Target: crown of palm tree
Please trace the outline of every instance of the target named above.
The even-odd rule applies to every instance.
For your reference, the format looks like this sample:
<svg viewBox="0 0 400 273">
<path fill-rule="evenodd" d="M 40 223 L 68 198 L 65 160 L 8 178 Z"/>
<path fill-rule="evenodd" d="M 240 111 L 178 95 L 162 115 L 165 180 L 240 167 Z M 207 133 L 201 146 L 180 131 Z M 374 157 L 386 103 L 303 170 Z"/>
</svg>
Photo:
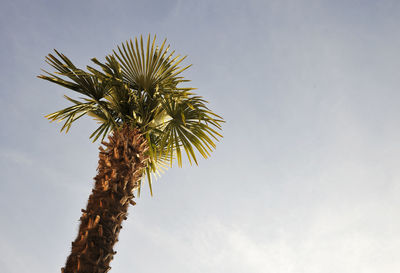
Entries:
<svg viewBox="0 0 400 273">
<path fill-rule="evenodd" d="M 56 56 L 49 54 L 46 58 L 46 62 L 56 69 L 55 74 L 43 71 L 47 74 L 39 77 L 70 89 L 84 96 L 79 100 L 64 96 L 74 105 L 45 116 L 52 121 L 65 121 L 61 129 L 68 132 L 73 122 L 86 114 L 93 117 L 101 124 L 90 136 L 93 140 L 102 139 L 111 131 L 116 130 L 124 126 L 131 126 L 139 129 L 146 138 L 149 146 L 149 160 L 146 170 L 151 193 L 151 173 L 158 173 L 158 170 L 172 165 L 172 161 L 176 156 L 179 166 L 182 166 L 182 150 L 186 153 L 190 164 L 197 163 L 196 150 L 206 159 L 215 147 L 215 143 L 222 135 L 217 131 L 221 129 L 222 118 L 207 108 L 205 99 L 192 93 L 193 88 L 178 87 L 180 83 L 189 82 L 179 75 L 191 65 L 182 68 L 178 65 L 187 57 L 174 56 L 175 50 L 168 54 L 169 48 L 164 40 L 160 47 L 155 46 L 156 37 L 151 41 L 149 34 L 145 47 L 142 38 L 128 41 L 120 46 L 110 55 L 106 56 L 104 64 L 93 57 L 92 61 L 102 69 L 87 66 L 87 71 L 78 68 L 64 55 L 55 50 Z"/>
</svg>

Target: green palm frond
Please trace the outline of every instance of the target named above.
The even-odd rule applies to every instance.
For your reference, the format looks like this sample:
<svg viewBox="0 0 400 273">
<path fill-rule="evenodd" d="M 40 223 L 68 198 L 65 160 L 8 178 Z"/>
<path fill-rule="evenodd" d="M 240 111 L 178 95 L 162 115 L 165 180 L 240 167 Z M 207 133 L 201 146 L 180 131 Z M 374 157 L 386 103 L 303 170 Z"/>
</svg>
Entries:
<svg viewBox="0 0 400 273">
<path fill-rule="evenodd" d="M 191 66 L 191 65 L 182 68 L 178 65 L 187 57 L 185 56 L 181 57 L 180 55 L 174 56 L 175 50 L 168 54 L 171 45 L 166 46 L 166 38 L 163 42 L 160 48 L 155 47 L 156 36 L 151 43 L 150 35 L 149 34 L 145 48 L 142 37 L 140 37 L 140 43 L 136 37 L 134 42 L 131 40 L 117 47 L 118 52 L 114 50 L 113 53 L 120 63 L 124 80 L 129 83 L 131 87 L 135 88 L 141 91 L 143 90 L 152 95 L 161 87 L 165 90 L 178 91 L 177 84 L 183 81 L 178 75 L 182 72 Z"/>
<path fill-rule="evenodd" d="M 74 121 L 86 114 L 93 117 L 100 125 L 90 136 L 93 140 L 102 139 L 110 132 L 126 124 L 138 128 L 146 138 L 149 146 L 149 159 L 146 171 L 151 191 L 151 177 L 171 166 L 176 157 L 179 166 L 183 166 L 182 152 L 186 153 L 189 163 L 198 163 L 197 155 L 207 158 L 215 147 L 215 142 L 219 140 L 222 136 L 219 132 L 224 121 L 221 117 L 214 113 L 206 106 L 207 101 L 193 93 L 194 88 L 179 86 L 187 81 L 180 74 L 190 66 L 179 66 L 187 56 L 174 55 L 175 51 L 169 52 L 170 48 L 165 39 L 160 46 L 156 46 L 156 36 L 152 40 L 149 35 L 145 43 L 142 37 L 131 40 L 117 47 L 111 55 L 106 56 L 104 63 L 93 57 L 92 61 L 97 67 L 87 66 L 87 71 L 76 67 L 65 55 L 55 51 L 55 55 L 49 54 L 46 58 L 46 62 L 55 69 L 55 73 L 46 72 L 38 77 L 67 88 L 84 96 L 78 100 L 65 96 L 74 105 L 45 116 L 52 121 L 64 121 L 61 131 L 68 131 Z"/>
<path fill-rule="evenodd" d="M 198 96 L 185 98 L 180 101 L 173 98 L 165 98 L 162 102 L 163 107 L 170 118 L 165 127 L 160 146 L 168 147 L 167 151 L 171 153 L 175 150 L 179 166 L 182 166 L 181 147 L 184 149 L 187 155 L 189 162 L 192 163 L 192 159 L 197 164 L 195 149 L 205 158 L 207 158 L 215 147 L 214 141 L 218 141 L 218 137 L 223 137 L 213 127 L 220 131 L 221 128 L 222 118 L 212 112 L 205 106 L 204 101 Z"/>
</svg>

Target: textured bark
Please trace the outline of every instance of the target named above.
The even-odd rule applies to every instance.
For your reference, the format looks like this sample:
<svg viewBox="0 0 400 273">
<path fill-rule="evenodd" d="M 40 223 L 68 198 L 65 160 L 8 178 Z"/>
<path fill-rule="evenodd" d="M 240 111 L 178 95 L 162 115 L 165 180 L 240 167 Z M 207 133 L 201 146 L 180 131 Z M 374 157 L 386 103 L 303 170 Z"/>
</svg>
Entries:
<svg viewBox="0 0 400 273">
<path fill-rule="evenodd" d="M 98 173 L 95 178 L 95 184 L 92 193 L 89 197 L 86 210 L 82 210 L 83 213 L 80 219 L 80 225 L 78 235 L 76 239 L 72 244 L 72 248 L 71 253 L 66 262 L 66 267 L 60 270 L 64 273 L 104 273 L 111 269 L 109 265 L 115 253 L 113 249 L 114 244 L 118 241 L 118 235 L 121 228 L 122 221 L 126 219 L 129 204 L 135 205 L 133 191 L 137 186 L 147 162 L 146 151 L 148 148 L 147 142 L 137 129 L 132 129 L 126 126 L 123 129 L 114 131 L 108 142 L 101 142 L 105 147 L 100 147 L 98 169 Z"/>
</svg>

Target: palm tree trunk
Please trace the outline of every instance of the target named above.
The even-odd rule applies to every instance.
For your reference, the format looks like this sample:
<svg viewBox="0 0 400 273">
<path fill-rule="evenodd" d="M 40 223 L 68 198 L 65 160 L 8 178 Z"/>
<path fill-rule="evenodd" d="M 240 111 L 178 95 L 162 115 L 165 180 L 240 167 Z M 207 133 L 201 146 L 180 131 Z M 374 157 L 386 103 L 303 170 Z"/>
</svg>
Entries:
<svg viewBox="0 0 400 273">
<path fill-rule="evenodd" d="M 109 142 L 101 142 L 106 148 L 100 147 L 98 169 L 98 173 L 95 178 L 95 184 L 92 193 L 89 197 L 86 209 L 82 211 L 83 213 L 80 219 L 80 225 L 78 235 L 76 239 L 72 244 L 72 248 L 71 253 L 67 259 L 65 268 L 60 269 L 64 273 L 104 273 L 111 269 L 109 265 L 115 253 L 113 249 L 114 244 L 118 241 L 118 235 L 121 228 L 122 221 L 126 219 L 129 204 L 135 205 L 133 192 L 141 178 L 147 162 L 146 150 L 148 149 L 148 145 L 144 137 L 140 134 L 139 130 L 126 126 L 119 130 L 115 130 L 109 138 Z"/>
</svg>

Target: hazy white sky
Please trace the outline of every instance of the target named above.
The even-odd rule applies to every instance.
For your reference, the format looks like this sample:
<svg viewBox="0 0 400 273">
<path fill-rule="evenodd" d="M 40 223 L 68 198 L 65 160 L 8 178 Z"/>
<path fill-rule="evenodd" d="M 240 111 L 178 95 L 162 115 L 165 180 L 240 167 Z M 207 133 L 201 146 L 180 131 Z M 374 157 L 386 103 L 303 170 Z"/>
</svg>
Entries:
<svg viewBox="0 0 400 273">
<path fill-rule="evenodd" d="M 0 126 L 0 167 L 2 178 L 0 185 L 0 267 L 4 273 L 37 272 L 60 272 L 77 232 L 80 209 L 85 206 L 96 171 L 98 143 L 93 144 L 87 139 L 96 125 L 91 119 L 81 120 L 67 135 L 59 134 L 59 125 L 49 123 L 42 117 L 67 105 L 62 96 L 67 90 L 35 78 L 46 65 L 43 58 L 55 47 L 82 67 L 93 57 L 102 58 L 123 41 L 141 34 L 157 34 L 159 41 L 166 37 L 179 54 L 188 55 L 187 63 L 195 64 L 185 74 L 200 94 L 210 101 L 210 107 L 225 117 L 224 136 L 210 160 L 202 160 L 199 167 L 172 168 L 153 185 L 155 196 L 151 199 L 146 188 L 136 207 L 131 208 L 116 248 L 118 253 L 111 265 L 113 273 L 131 272 L 286 273 L 400 273 L 400 125 L 400 1 L 324 1 L 320 0 L 274 1 L 101 1 L 29 1 L 1 1 L 0 8 Z"/>
</svg>

